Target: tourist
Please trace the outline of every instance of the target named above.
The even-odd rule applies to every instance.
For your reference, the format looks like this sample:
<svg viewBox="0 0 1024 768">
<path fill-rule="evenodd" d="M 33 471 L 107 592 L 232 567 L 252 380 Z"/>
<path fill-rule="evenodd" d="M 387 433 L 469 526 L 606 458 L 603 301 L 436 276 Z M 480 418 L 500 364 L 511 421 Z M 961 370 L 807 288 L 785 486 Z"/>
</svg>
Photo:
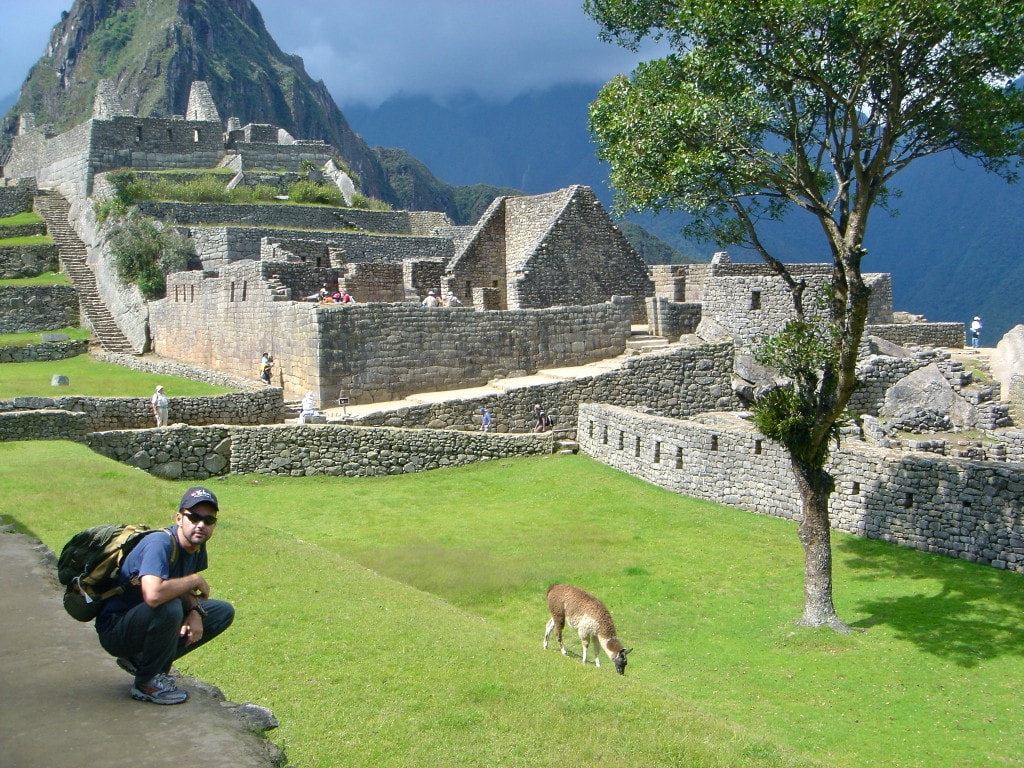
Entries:
<svg viewBox="0 0 1024 768">
<path fill-rule="evenodd" d="M 455 294 L 450 294 L 448 301 L 448 307 L 455 307 L 463 305 L 461 301 Z"/>
<path fill-rule="evenodd" d="M 980 316 L 975 316 L 970 326 L 971 334 L 971 344 L 973 348 L 979 348 L 980 344 L 980 334 L 983 327 Z"/>
<path fill-rule="evenodd" d="M 550 430 L 552 423 L 550 418 L 544 410 L 536 411 L 536 416 L 533 431 L 537 433 L 543 433 Z"/>
<path fill-rule="evenodd" d="M 422 306 L 431 308 L 439 306 L 439 302 L 434 291 L 432 289 L 423 300 L 421 304 Z"/>
<path fill-rule="evenodd" d="M 234 607 L 228 602 L 210 599 L 210 586 L 200 572 L 207 568 L 207 541 L 211 538 L 218 519 L 219 506 L 215 495 L 206 488 L 192 487 L 184 494 L 175 517 L 175 524 L 166 529 L 167 536 L 159 532 L 145 536 L 126 557 L 118 574 L 119 582 L 126 590 L 104 602 L 95 624 L 100 643 L 106 651 L 117 658 L 117 664 L 135 677 L 129 694 L 135 699 L 164 705 L 179 704 L 187 701 L 188 693 L 176 686 L 170 671 L 175 660 L 215 638 L 230 626 L 234 617 Z"/>
<path fill-rule="evenodd" d="M 301 407 L 299 421 L 301 423 L 305 423 L 309 420 L 319 415 L 316 406 L 315 394 L 311 391 L 308 391 L 301 401 Z"/>
<path fill-rule="evenodd" d="M 261 367 L 260 378 L 265 384 L 270 385 L 272 381 L 272 371 L 274 363 L 273 357 L 267 353 L 264 353 L 261 362 Z"/>
<path fill-rule="evenodd" d="M 169 400 L 165 393 L 163 385 L 157 385 L 154 393 L 151 398 L 151 408 L 156 420 L 156 427 L 166 427 L 168 424 Z"/>
<path fill-rule="evenodd" d="M 356 303 L 354 299 L 346 289 L 341 295 L 340 299 L 341 303 L 352 304 Z"/>
<path fill-rule="evenodd" d="M 482 413 L 481 420 L 481 430 L 486 433 L 491 432 L 493 420 L 492 415 L 488 408 L 485 407 L 480 409 Z"/>
</svg>

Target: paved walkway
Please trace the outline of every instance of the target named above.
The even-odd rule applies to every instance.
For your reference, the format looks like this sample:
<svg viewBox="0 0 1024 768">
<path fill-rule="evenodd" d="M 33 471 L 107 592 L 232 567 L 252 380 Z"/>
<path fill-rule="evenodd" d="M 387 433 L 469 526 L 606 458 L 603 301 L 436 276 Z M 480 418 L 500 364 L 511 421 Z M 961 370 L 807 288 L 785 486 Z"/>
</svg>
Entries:
<svg viewBox="0 0 1024 768">
<path fill-rule="evenodd" d="M 56 582 L 55 569 L 44 561 L 36 540 L 20 534 L 0 533 L 0 656 L 0 768 L 72 768 L 78 766 L 101 766 L 105 768 L 196 768 L 269 768 L 273 761 L 266 741 L 245 730 L 243 723 L 197 681 L 188 678 L 178 683 L 190 691 L 191 699 L 183 705 L 163 706 L 135 701 L 128 695 L 132 680 L 99 645 L 92 625 L 79 623 L 66 614 L 61 603 L 62 587 Z"/>
</svg>

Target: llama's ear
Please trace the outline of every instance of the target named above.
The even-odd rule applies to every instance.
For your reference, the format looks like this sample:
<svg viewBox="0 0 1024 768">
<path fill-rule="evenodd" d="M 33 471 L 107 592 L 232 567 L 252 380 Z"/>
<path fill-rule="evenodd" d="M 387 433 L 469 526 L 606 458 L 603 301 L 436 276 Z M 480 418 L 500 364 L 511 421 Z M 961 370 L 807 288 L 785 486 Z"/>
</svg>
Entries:
<svg viewBox="0 0 1024 768">
<path fill-rule="evenodd" d="M 623 654 L 626 655 L 632 652 L 633 649 L 631 648 L 627 649 L 623 649 Z"/>
</svg>

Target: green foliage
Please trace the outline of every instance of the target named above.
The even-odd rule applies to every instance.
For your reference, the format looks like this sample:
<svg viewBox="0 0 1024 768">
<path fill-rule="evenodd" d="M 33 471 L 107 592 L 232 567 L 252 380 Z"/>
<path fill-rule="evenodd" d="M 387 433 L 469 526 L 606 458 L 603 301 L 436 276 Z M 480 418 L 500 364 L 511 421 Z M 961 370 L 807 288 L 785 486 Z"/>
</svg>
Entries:
<svg viewBox="0 0 1024 768">
<path fill-rule="evenodd" d="M 222 638 L 177 662 L 181 671 L 221 687 L 229 699 L 271 707 L 282 723 L 269 737 L 287 747 L 290 764 L 306 766 L 564 766 L 569 764 L 778 768 L 790 766 L 1010 766 L 1019 762 L 1019 692 L 1024 682 L 1024 603 L 1019 574 L 834 533 L 842 605 L 861 632 L 840 636 L 829 632 L 797 633 L 779 617 L 795 610 L 792 592 L 799 589 L 799 550 L 793 546 L 795 523 L 680 497 L 578 456 L 492 461 L 469 467 L 376 478 L 228 476 L 211 481 L 223 508 L 207 575 L 216 595 L 237 605 L 236 623 Z M 189 481 L 165 481 L 94 454 L 82 444 L 34 441 L 0 444 L 0 497 L 19 501 L 4 517 L 57 551 L 74 531 L 116 519 L 165 526 Z M 543 590 L 556 580 L 581 584 L 608 604 L 622 639 L 634 649 L 625 678 L 580 663 L 578 639 L 566 629 L 568 658 L 540 644 L 547 616 Z M 572 734 L 572 755 L 552 745 L 552 734 Z M 580 729 L 581 718 L 616 726 Z"/>
<path fill-rule="evenodd" d="M 130 12 L 107 17 L 94 32 L 90 41 L 103 59 L 115 56 L 121 52 L 132 38 L 134 31 L 134 15 Z"/>
<path fill-rule="evenodd" d="M 384 211 L 388 211 L 392 210 L 392 206 L 385 202 L 375 198 L 369 197 L 360 193 L 353 193 L 351 201 L 350 207 L 367 210 Z"/>
<path fill-rule="evenodd" d="M 344 204 L 343 195 L 337 187 L 331 184 L 323 184 L 305 180 L 289 183 L 287 193 L 290 200 L 294 202 L 306 204 L 318 204 L 340 206 Z"/>
<path fill-rule="evenodd" d="M 109 236 L 109 247 L 115 269 L 120 279 L 125 282 L 135 284 L 146 298 L 158 298 L 163 296 L 166 289 L 166 274 L 187 268 L 189 258 L 194 251 L 190 240 L 172 231 L 160 228 L 151 220 L 140 218 L 131 218 L 113 229 Z"/>
<path fill-rule="evenodd" d="M 827 458 L 829 441 L 838 440 L 842 421 L 836 420 L 822 432 L 822 414 L 828 412 L 834 398 L 840 358 L 838 330 L 836 324 L 817 317 L 810 320 L 790 320 L 782 331 L 765 339 L 754 353 L 758 362 L 776 370 L 786 379 L 783 384 L 768 391 L 757 399 L 752 406 L 755 424 L 764 435 L 784 445 L 793 455 L 802 459 L 809 466 L 821 470 Z"/>
<path fill-rule="evenodd" d="M 0 347 L 24 347 L 42 343 L 41 332 L 33 332 L 0 334 Z M 59 329 L 48 330 L 44 333 L 67 335 L 69 340 L 87 340 L 91 334 L 91 329 L 84 327 L 72 326 Z M 15 394 L 6 378 L 0 375 L 0 392 L 5 393 L 4 397 L 23 396 L 29 393 L 21 391 Z M 37 381 L 32 394 L 45 397 L 49 392 L 43 387 L 44 381 Z M 20 391 L 21 386 L 20 382 L 14 386 Z M 0 368 L 0 374 L 4 372 L 5 368 Z M 3 280 L 0 284 L 6 284 Z"/>
</svg>

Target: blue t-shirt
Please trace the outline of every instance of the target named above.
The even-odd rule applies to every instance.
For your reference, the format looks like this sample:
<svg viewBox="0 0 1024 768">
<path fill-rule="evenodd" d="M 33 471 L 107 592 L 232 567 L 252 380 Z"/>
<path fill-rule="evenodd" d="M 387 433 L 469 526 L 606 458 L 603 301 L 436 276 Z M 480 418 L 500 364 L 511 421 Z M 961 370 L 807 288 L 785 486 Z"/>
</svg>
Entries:
<svg viewBox="0 0 1024 768">
<path fill-rule="evenodd" d="M 124 593 L 110 598 L 103 605 L 96 621 L 96 630 L 102 630 L 117 617 L 143 602 L 141 585 L 130 583 L 133 578 L 152 574 L 164 580 L 192 574 L 205 570 L 208 564 L 205 542 L 195 553 L 188 553 L 179 546 L 177 536 L 178 525 L 146 535 L 134 548 L 125 559 L 119 572 L 119 583 L 128 585 Z M 178 551 L 172 567 L 171 555 L 176 547 Z"/>
</svg>

